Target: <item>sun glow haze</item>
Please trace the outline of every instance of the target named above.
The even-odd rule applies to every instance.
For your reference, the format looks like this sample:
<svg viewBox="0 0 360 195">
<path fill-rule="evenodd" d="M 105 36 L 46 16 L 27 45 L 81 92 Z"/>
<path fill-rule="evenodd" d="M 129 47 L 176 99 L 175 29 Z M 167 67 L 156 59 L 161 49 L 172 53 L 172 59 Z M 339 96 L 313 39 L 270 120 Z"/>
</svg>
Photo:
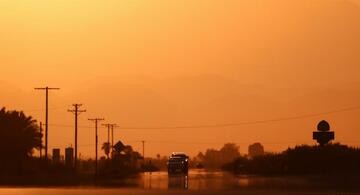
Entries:
<svg viewBox="0 0 360 195">
<path fill-rule="evenodd" d="M 82 103 L 88 111 L 80 116 L 79 126 L 93 126 L 86 118 L 98 116 L 123 126 L 141 127 L 198 125 L 246 122 L 311 114 L 355 106 L 359 106 L 360 92 L 360 12 L 359 1 L 329 0 L 266 0 L 218 1 L 212 0 L 180 1 L 157 0 L 117 1 L 77 0 L 69 1 L 51 0 L 34 0 L 24 1 L 2 0 L 0 8 L 0 84 L 2 91 L 0 102 L 9 109 L 23 110 L 38 120 L 44 121 L 44 94 L 32 89 L 46 85 L 62 88 L 50 94 L 50 124 L 73 125 L 73 115 L 66 112 L 72 103 Z M 242 153 L 246 153 L 248 144 L 261 141 L 267 151 L 278 151 L 297 144 L 312 144 L 311 133 L 320 119 L 328 120 L 336 134 L 335 141 L 359 146 L 359 110 L 301 119 L 261 124 L 219 128 L 147 130 L 141 129 L 116 129 L 116 137 L 140 150 L 140 140 L 146 140 L 146 154 L 154 156 L 158 153 L 166 155 L 173 151 L 184 151 L 192 155 L 211 147 L 220 147 L 226 142 L 234 142 L 240 145 Z M 73 127 L 50 126 L 49 141 L 51 147 L 63 147 L 73 145 Z M 79 151 L 84 156 L 93 156 L 93 129 L 79 127 Z M 106 140 L 106 130 L 101 128 L 100 143 Z"/>
</svg>

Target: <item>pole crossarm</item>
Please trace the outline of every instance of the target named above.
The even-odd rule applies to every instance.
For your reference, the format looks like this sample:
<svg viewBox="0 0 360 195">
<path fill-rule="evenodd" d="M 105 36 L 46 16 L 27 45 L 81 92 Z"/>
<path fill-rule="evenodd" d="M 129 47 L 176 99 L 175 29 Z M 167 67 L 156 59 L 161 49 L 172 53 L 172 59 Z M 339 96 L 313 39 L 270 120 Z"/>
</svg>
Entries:
<svg viewBox="0 0 360 195">
<path fill-rule="evenodd" d="M 74 109 L 68 109 L 68 112 L 71 112 L 75 114 L 81 114 L 82 112 L 86 112 L 85 108 L 84 110 L 81 110 L 78 108 L 82 106 L 82 104 L 74 104 L 71 106 L 74 106 Z"/>
<path fill-rule="evenodd" d="M 60 88 L 44 87 L 42 88 L 33 88 L 36 90 L 47 90 L 45 89 L 52 90 L 60 90 Z"/>
<path fill-rule="evenodd" d="M 92 121 L 101 121 L 106 119 L 103 118 L 90 118 L 87 120 Z"/>
</svg>

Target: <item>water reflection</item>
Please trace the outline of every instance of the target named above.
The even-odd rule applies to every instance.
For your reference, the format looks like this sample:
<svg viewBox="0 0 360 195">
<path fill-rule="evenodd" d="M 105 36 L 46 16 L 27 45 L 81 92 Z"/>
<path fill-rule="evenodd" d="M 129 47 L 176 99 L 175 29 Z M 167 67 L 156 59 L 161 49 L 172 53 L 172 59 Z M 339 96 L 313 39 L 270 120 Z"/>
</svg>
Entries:
<svg viewBox="0 0 360 195">
<path fill-rule="evenodd" d="M 217 172 L 212 172 L 201 170 L 191 170 L 188 175 L 180 175 L 168 176 L 167 172 L 157 172 L 140 174 L 142 175 L 138 178 L 129 179 L 124 186 L 131 186 L 146 189 L 173 189 L 206 190 L 218 190 L 249 189 L 269 188 L 284 189 L 293 188 L 298 189 L 322 187 L 326 186 L 331 187 L 327 182 L 318 182 L 322 180 L 313 177 L 287 176 L 277 176 L 268 177 L 245 175 L 232 175 L 234 174 L 219 171 Z"/>
<path fill-rule="evenodd" d="M 188 175 L 180 174 L 178 175 L 169 175 L 168 178 L 168 189 L 188 189 Z"/>
<path fill-rule="evenodd" d="M 143 173 L 141 179 L 143 184 L 143 188 L 146 189 L 166 189 L 168 188 L 167 183 L 167 174 L 166 174 L 163 172 L 145 172 L 147 173 Z"/>
<path fill-rule="evenodd" d="M 221 172 L 209 172 L 201 170 L 191 170 L 188 175 L 180 174 L 168 176 L 167 172 L 163 172 L 143 173 L 140 179 L 139 183 L 141 183 L 144 189 L 190 189 L 194 190 L 203 189 L 230 189 L 234 188 L 239 185 L 238 179 L 233 175 L 227 173 Z"/>
</svg>

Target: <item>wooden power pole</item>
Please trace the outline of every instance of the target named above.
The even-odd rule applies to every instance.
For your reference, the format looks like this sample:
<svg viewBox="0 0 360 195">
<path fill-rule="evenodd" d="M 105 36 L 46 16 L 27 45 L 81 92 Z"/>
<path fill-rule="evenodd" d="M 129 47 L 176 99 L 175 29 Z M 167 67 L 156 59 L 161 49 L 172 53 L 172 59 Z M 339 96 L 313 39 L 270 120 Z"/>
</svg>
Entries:
<svg viewBox="0 0 360 195">
<path fill-rule="evenodd" d="M 144 163 L 145 161 L 145 140 L 140 141 L 142 142 L 142 148 Z"/>
<path fill-rule="evenodd" d="M 68 112 L 70 112 L 74 113 L 75 117 L 75 149 L 74 154 L 75 152 L 74 157 L 75 155 L 74 162 L 74 167 L 76 171 L 77 165 L 77 152 L 78 144 L 77 146 L 78 130 L 78 115 L 83 112 L 86 112 L 86 110 L 81 110 L 78 108 L 82 106 L 82 104 L 73 104 L 74 108 L 75 109 L 70 110 L 69 108 Z"/>
<path fill-rule="evenodd" d="M 45 87 L 41 88 L 33 88 L 36 90 L 45 90 L 46 95 L 46 99 L 45 106 L 46 104 L 45 119 L 45 159 L 47 162 L 48 158 L 48 91 L 51 90 L 58 90 L 61 88 L 52 88 L 48 87 Z"/>
<path fill-rule="evenodd" d="M 98 121 L 101 121 L 105 119 L 103 118 L 92 118 L 94 119 L 89 119 L 87 120 L 94 121 L 95 123 L 95 176 L 99 175 L 98 174 Z"/>
</svg>

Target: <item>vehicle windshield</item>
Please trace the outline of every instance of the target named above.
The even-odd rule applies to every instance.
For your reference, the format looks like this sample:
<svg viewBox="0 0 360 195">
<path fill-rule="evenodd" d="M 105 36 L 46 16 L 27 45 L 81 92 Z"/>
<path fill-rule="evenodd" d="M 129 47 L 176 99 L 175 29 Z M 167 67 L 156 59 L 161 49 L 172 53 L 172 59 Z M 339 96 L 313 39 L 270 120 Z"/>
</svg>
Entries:
<svg viewBox="0 0 360 195">
<path fill-rule="evenodd" d="M 184 154 L 172 154 L 172 156 L 170 157 L 175 158 L 189 158 Z"/>
</svg>

